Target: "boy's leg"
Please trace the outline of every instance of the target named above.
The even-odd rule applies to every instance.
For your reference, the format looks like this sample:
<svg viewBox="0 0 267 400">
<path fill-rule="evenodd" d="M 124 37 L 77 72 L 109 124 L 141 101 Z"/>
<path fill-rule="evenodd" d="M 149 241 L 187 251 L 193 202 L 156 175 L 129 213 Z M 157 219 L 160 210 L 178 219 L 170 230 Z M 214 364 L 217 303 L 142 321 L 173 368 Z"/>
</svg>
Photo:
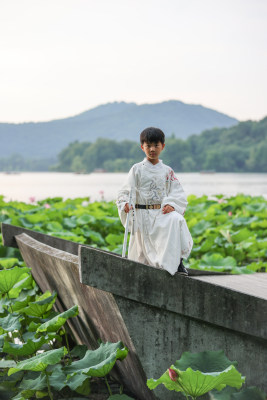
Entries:
<svg viewBox="0 0 267 400">
<path fill-rule="evenodd" d="M 177 273 L 181 275 L 183 275 L 187 276 L 188 274 L 188 272 L 183 263 L 183 258 L 181 258 L 180 263 L 178 267 Z"/>
<path fill-rule="evenodd" d="M 187 258 L 191 251 L 193 243 L 191 235 L 189 231 L 185 220 L 183 216 L 174 211 L 167 214 L 160 214 L 157 218 L 150 236 L 151 243 L 153 243 L 155 249 L 157 266 L 165 269 L 174 276 L 180 266 L 180 271 L 186 273 L 184 266 L 180 264 L 182 258 Z"/>
<path fill-rule="evenodd" d="M 128 253 L 128 259 L 134 260 L 134 261 L 149 265 L 150 265 L 149 262 L 145 256 L 143 249 L 144 247 L 143 243 L 143 239 L 140 231 L 139 230 L 130 236 L 129 246 Z"/>
</svg>

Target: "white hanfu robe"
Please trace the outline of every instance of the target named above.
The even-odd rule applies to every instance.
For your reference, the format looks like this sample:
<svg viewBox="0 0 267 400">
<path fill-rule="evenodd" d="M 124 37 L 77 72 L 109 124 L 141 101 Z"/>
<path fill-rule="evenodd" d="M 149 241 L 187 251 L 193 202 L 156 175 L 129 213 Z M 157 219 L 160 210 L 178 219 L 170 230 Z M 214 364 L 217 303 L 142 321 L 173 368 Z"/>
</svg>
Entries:
<svg viewBox="0 0 267 400">
<path fill-rule="evenodd" d="M 186 197 L 182 187 L 171 168 L 164 164 L 160 161 L 154 165 L 145 158 L 143 161 L 134 165 L 129 172 L 127 179 L 118 194 L 117 203 L 119 214 L 122 223 L 125 227 L 127 215 L 124 210 L 125 203 L 129 203 L 129 195 L 132 188 L 132 199 L 133 207 L 137 204 L 145 205 L 156 204 L 161 204 L 161 209 L 132 209 L 130 219 L 130 229 L 131 235 L 129 244 L 128 255 L 129 259 L 166 270 L 173 276 L 177 271 L 181 258 L 188 258 L 193 245 L 193 241 L 185 220 L 183 216 L 187 205 Z M 173 207 L 176 210 L 163 215 L 162 208 L 167 204 Z"/>
</svg>

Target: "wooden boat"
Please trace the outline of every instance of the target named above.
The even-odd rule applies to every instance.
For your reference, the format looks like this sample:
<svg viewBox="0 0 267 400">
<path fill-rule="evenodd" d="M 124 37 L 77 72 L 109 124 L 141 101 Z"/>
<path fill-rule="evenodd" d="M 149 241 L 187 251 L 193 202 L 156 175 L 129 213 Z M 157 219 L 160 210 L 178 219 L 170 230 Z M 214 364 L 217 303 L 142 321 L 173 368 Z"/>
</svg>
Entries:
<svg viewBox="0 0 267 400">
<path fill-rule="evenodd" d="M 34 278 L 42 290 L 57 291 L 56 309 L 61 312 L 77 303 L 80 311 L 79 316 L 68 321 L 76 341 L 85 344 L 91 348 L 97 347 L 97 339 L 114 342 L 122 340 L 130 351 L 125 360 L 117 365 L 115 372 L 118 379 L 140 400 L 179 400 L 179 393 L 167 391 L 163 386 L 152 392 L 146 386 L 146 378 L 158 378 L 185 351 L 224 350 L 229 359 L 238 361 L 239 369 L 246 377 L 247 386 L 257 386 L 263 390 L 267 391 L 266 366 L 267 360 L 267 274 L 241 275 L 220 275 L 190 271 L 189 277 L 176 275 L 172 277 L 168 272 L 122 258 L 115 254 L 54 237 L 37 232 L 3 223 L 2 230 L 4 245 L 19 248 L 23 258 L 32 271 Z"/>
</svg>

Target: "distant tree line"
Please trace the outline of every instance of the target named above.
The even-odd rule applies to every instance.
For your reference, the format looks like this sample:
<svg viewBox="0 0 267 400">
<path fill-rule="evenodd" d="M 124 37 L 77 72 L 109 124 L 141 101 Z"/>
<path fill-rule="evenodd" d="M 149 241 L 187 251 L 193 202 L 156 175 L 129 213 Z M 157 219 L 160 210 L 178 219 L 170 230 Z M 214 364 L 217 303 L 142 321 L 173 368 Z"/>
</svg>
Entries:
<svg viewBox="0 0 267 400">
<path fill-rule="evenodd" d="M 192 135 L 186 140 L 178 139 L 173 135 L 166 139 L 166 146 L 161 155 L 163 162 L 171 166 L 175 171 L 186 172 L 195 172 L 203 170 L 213 170 L 219 172 L 267 172 L 267 117 L 258 122 L 252 121 L 242 122 L 230 128 L 217 128 L 205 131 L 198 135 Z M 102 169 L 112 172 L 127 172 L 133 164 L 142 160 L 145 155 L 140 148 L 140 145 L 135 142 L 126 140 L 121 142 L 107 139 L 98 139 L 95 143 L 85 142 L 72 142 L 68 147 L 61 151 L 58 157 L 58 163 L 49 169 L 54 171 L 75 172 L 92 172 L 96 169 Z"/>
<path fill-rule="evenodd" d="M 229 128 L 217 128 L 205 131 L 198 135 L 193 135 L 185 140 L 179 139 L 173 135 L 166 139 L 166 146 L 161 155 L 162 160 L 178 172 L 196 172 L 204 170 L 213 170 L 219 172 L 267 172 L 267 117 L 259 121 L 246 121 Z M 138 143 L 128 140 L 119 142 L 102 138 L 93 143 L 89 142 L 73 142 L 60 152 L 57 159 L 26 159 L 20 155 L 15 155 L 5 158 L 0 158 L 0 171 L 53 171 L 90 173 L 97 169 L 102 169 L 112 172 L 127 172 L 133 164 L 141 161 L 145 156 Z"/>
<path fill-rule="evenodd" d="M 24 158 L 22 155 L 18 154 L 14 154 L 8 157 L 4 157 L 0 158 L 0 171 L 12 172 L 33 171 L 48 171 L 52 164 L 53 164 L 57 161 L 55 158 L 41 159 L 32 159 Z"/>
</svg>

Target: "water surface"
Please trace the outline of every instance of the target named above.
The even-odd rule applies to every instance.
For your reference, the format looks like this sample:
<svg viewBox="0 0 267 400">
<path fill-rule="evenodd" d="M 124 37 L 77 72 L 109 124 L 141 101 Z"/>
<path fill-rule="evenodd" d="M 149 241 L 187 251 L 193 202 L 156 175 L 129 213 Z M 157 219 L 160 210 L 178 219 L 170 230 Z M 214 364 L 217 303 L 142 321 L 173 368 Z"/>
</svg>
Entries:
<svg viewBox="0 0 267 400">
<path fill-rule="evenodd" d="M 4 195 L 6 201 L 13 200 L 28 202 L 30 197 L 35 197 L 36 200 L 41 200 L 47 197 L 54 197 L 59 196 L 65 198 L 90 197 L 91 201 L 104 199 L 108 201 L 116 199 L 116 194 L 122 184 L 126 178 L 127 173 L 102 173 L 82 174 L 66 173 L 44 172 L 24 172 L 26 173 L 12 174 L 0 173 L 0 195 Z M 267 174 L 247 173 L 217 173 L 211 174 L 189 173 L 177 173 L 177 176 L 187 194 L 194 194 L 198 196 L 205 194 L 209 196 L 217 194 L 224 194 L 229 196 L 241 193 L 252 195 L 262 195 L 267 199 Z"/>
</svg>

